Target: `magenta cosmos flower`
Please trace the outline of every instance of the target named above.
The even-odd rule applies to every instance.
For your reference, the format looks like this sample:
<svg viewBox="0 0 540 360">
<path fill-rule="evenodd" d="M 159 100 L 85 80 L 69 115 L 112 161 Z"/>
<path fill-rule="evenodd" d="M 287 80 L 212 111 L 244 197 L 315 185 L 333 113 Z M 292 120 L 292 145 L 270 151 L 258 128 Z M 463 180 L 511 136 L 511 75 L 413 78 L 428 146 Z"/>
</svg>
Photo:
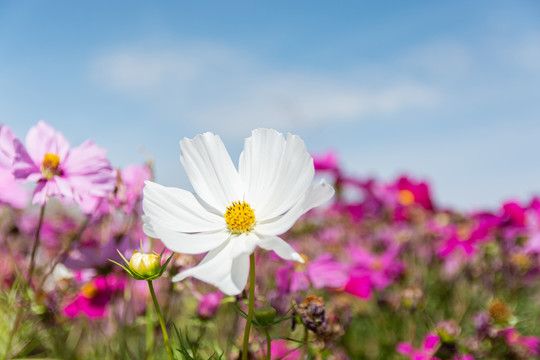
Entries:
<svg viewBox="0 0 540 360">
<path fill-rule="evenodd" d="M 70 318 L 80 316 L 84 316 L 93 319 L 107 317 L 109 305 L 115 295 L 119 294 L 124 290 L 125 284 L 125 278 L 120 278 L 113 274 L 96 277 L 84 285 L 80 290 L 75 299 L 65 306 L 63 310 L 64 315 Z"/>
<path fill-rule="evenodd" d="M 92 197 L 103 197 L 115 188 L 115 174 L 106 157 L 106 150 L 98 147 L 89 140 L 77 147 L 70 149 L 69 143 L 61 133 L 56 131 L 46 123 L 41 121 L 30 129 L 26 137 L 26 149 L 19 140 L 14 141 L 16 154 L 13 165 L 15 177 L 24 181 L 37 183 L 33 196 L 33 204 L 44 205 L 49 197 L 57 196 L 76 203 L 82 205 Z"/>
</svg>

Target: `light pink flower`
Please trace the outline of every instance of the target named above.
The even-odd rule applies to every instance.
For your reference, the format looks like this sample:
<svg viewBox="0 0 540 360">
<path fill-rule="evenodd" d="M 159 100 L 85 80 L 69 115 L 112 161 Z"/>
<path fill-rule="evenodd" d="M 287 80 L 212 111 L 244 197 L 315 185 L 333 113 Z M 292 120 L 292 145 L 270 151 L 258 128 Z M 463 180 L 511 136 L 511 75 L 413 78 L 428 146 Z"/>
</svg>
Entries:
<svg viewBox="0 0 540 360">
<path fill-rule="evenodd" d="M 26 149 L 18 139 L 14 141 L 15 145 L 14 174 L 17 179 L 37 183 L 33 198 L 33 204 L 44 205 L 50 197 L 57 196 L 81 205 L 93 197 L 104 197 L 115 188 L 115 175 L 106 157 L 106 150 L 98 147 L 88 140 L 79 146 L 71 149 L 68 142 L 62 134 L 56 131 L 47 123 L 40 121 L 37 125 L 31 128 L 26 137 Z"/>
<path fill-rule="evenodd" d="M 13 163 L 15 156 L 15 152 L 14 143 L 15 137 L 8 126 L 0 126 L 0 189 L 3 189 L 0 193 L 0 203 L 4 203 L 10 205 L 15 208 L 20 209 L 24 208 L 28 203 L 29 196 L 28 192 L 17 183 L 13 174 Z"/>
<path fill-rule="evenodd" d="M 346 267 L 342 264 L 332 259 L 331 254 L 324 254 L 315 260 L 307 264 L 307 272 L 312 284 L 315 289 L 329 288 L 333 289 L 342 288 L 348 282 L 348 276 Z"/>
<path fill-rule="evenodd" d="M 295 264 L 291 262 L 278 270 L 276 276 L 276 284 L 281 295 L 282 294 L 293 293 L 297 291 L 304 291 L 310 289 L 310 284 L 316 289 L 328 288 L 329 289 L 336 289 L 343 288 L 347 283 L 348 279 L 347 268 L 340 263 L 332 259 L 331 254 L 323 254 L 314 261 L 307 262 L 307 264 Z"/>
<path fill-rule="evenodd" d="M 120 171 L 118 190 L 115 199 L 115 205 L 117 208 L 123 206 L 126 213 L 133 211 L 135 207 L 140 206 L 140 200 L 142 199 L 142 195 L 146 180 L 151 180 L 151 173 L 150 168 L 146 165 L 128 165 Z"/>
<path fill-rule="evenodd" d="M 120 170 L 115 170 L 115 190 L 105 199 L 97 197 L 89 198 L 85 203 L 82 211 L 86 213 L 93 212 L 94 216 L 97 217 L 110 214 L 117 210 L 127 213 L 133 213 L 135 209 L 139 213 L 142 209 L 141 203 L 142 201 L 142 194 L 144 186 L 144 182 L 151 179 L 151 171 L 148 165 L 129 165 Z"/>
</svg>

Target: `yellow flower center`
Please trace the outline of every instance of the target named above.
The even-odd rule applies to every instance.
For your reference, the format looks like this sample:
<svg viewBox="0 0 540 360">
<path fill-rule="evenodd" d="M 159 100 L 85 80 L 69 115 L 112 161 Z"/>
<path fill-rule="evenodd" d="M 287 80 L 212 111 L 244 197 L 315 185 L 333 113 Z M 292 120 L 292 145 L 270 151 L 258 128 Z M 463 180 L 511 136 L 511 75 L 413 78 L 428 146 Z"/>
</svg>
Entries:
<svg viewBox="0 0 540 360">
<path fill-rule="evenodd" d="M 48 179 L 52 179 L 55 175 L 59 175 L 60 173 L 59 169 L 60 159 L 56 154 L 48 153 L 43 158 L 41 170 L 43 174 Z"/>
<path fill-rule="evenodd" d="M 239 202 L 233 202 L 231 206 L 227 207 L 226 213 L 224 215 L 227 224 L 232 234 L 240 234 L 244 232 L 248 233 L 253 229 L 255 221 L 255 217 L 254 210 L 245 201 Z"/>
<path fill-rule="evenodd" d="M 87 283 L 81 288 L 81 292 L 84 297 L 90 299 L 94 298 L 97 295 L 98 291 L 98 290 L 93 283 Z"/>
<path fill-rule="evenodd" d="M 304 263 L 296 262 L 294 263 L 294 267 L 296 271 L 301 272 L 305 271 L 307 267 L 307 265 L 309 261 L 308 257 L 305 254 L 301 253 L 300 255 L 301 257 L 304 261 Z"/>
<path fill-rule="evenodd" d="M 401 205 L 406 206 L 408 206 L 414 203 L 415 199 L 414 194 L 409 190 L 405 190 L 400 190 L 398 193 L 398 201 Z"/>
</svg>

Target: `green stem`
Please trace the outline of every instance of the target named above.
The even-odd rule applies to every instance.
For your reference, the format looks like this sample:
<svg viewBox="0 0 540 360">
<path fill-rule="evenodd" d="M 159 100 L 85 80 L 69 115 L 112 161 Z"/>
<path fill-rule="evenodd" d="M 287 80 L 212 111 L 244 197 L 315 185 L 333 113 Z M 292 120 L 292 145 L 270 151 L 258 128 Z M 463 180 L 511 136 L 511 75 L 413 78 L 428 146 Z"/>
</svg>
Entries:
<svg viewBox="0 0 540 360">
<path fill-rule="evenodd" d="M 147 303 L 146 314 L 146 356 L 145 360 L 153 360 L 154 358 L 154 351 L 153 353 L 154 345 L 154 338 L 153 334 L 154 322 L 153 314 L 151 311 L 151 305 Z"/>
<path fill-rule="evenodd" d="M 303 348 L 303 359 L 308 359 L 309 350 L 308 343 L 308 330 L 306 326 L 304 325 Z"/>
<path fill-rule="evenodd" d="M 269 328 L 267 325 L 265 328 L 265 332 L 267 343 L 267 349 L 266 358 L 267 360 L 271 360 L 271 340 L 272 340 L 269 332 Z"/>
<path fill-rule="evenodd" d="M 149 287 L 153 301 L 156 311 L 161 327 L 163 335 L 164 340 L 166 347 L 169 359 L 170 360 L 174 360 L 173 352 L 172 351 L 169 340 L 166 327 L 163 318 L 157 299 L 154 290 L 151 280 L 148 280 Z"/>
<path fill-rule="evenodd" d="M 30 264 L 26 282 L 29 286 L 31 285 L 31 281 L 35 266 L 35 257 L 39 243 L 40 237 L 40 233 L 44 217 L 45 208 L 45 204 L 41 206 L 40 215 L 36 232 L 34 244 L 32 250 Z"/>
<path fill-rule="evenodd" d="M 253 252 L 250 256 L 250 275 L 249 296 L 248 315 L 245 328 L 242 352 L 242 360 L 248 360 L 248 349 L 249 337 L 253 318 L 254 314 L 255 280 L 255 255 Z"/>
</svg>

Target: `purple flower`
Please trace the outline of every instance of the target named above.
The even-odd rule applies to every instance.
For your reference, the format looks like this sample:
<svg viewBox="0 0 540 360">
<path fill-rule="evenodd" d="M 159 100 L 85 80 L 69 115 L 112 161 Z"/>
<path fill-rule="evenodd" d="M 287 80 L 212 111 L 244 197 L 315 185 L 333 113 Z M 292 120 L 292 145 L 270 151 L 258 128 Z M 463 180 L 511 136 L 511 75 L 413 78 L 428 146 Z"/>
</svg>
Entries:
<svg viewBox="0 0 540 360">
<path fill-rule="evenodd" d="M 44 205 L 49 197 L 58 196 L 68 201 L 72 201 L 84 207 L 85 202 L 94 197 L 104 197 L 114 189 L 115 175 L 106 157 L 106 150 L 98 147 L 88 140 L 79 146 L 71 149 L 68 142 L 62 134 L 56 131 L 47 123 L 40 121 L 37 125 L 31 128 L 26 137 L 26 149 L 19 140 L 14 140 L 15 147 L 14 174 L 16 178 L 29 182 L 36 182 L 37 186 L 33 195 L 33 204 Z"/>
</svg>

